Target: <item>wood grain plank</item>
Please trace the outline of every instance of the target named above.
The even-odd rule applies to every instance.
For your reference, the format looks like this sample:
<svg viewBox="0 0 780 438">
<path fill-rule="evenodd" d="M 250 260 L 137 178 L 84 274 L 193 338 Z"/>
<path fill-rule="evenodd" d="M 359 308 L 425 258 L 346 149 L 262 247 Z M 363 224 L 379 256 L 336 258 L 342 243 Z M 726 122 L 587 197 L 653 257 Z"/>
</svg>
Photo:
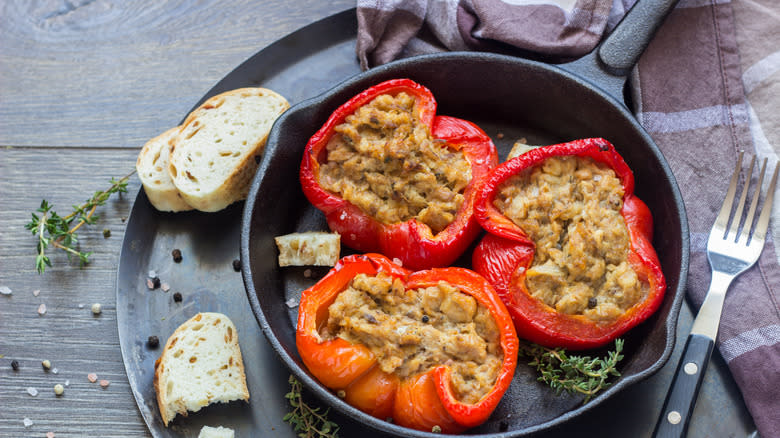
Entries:
<svg viewBox="0 0 780 438">
<path fill-rule="evenodd" d="M 0 4 L 0 39 L 0 103 L 0 145 L 29 146 L 137 146 L 181 120 L 186 113 L 215 83 L 243 61 L 273 41 L 311 22 L 354 6 L 354 0 L 319 1 L 315 0 L 254 2 L 246 0 L 226 2 L 214 0 L 196 2 L 139 0 L 122 2 L 103 0 L 73 2 L 12 0 Z"/>
<path fill-rule="evenodd" d="M 115 295 L 116 267 L 124 229 L 122 218 L 127 216 L 140 185 L 136 177 L 131 178 L 128 195 L 113 198 L 98 211 L 102 217 L 97 224 L 81 233 L 83 247 L 94 251 L 91 264 L 83 269 L 70 266 L 64 254 L 53 254 L 54 268 L 39 276 L 34 270 L 35 239 L 23 228 L 33 210 L 44 196 L 63 214 L 94 191 L 105 188 L 110 177 L 124 174 L 132 169 L 137 149 L 109 150 L 78 148 L 63 150 L 16 148 L 2 148 L 0 152 L 0 196 L 3 207 L 0 211 L 0 284 L 12 288 L 11 296 L 0 296 L 0 353 L 4 356 L 0 361 L 0 436 L 43 436 L 51 430 L 58 436 L 146 436 L 148 432 L 136 406 L 125 372 L 120 350 L 116 319 Z M 90 371 L 111 382 L 105 389 L 86 379 Z M 69 383 L 62 397 L 54 396 L 53 385 Z M 102 303 L 102 314 L 94 316 L 90 308 L 93 303 Z M 49 359 L 57 372 L 44 370 L 41 365 L 43 359 Z M 19 371 L 12 371 L 10 361 L 17 360 L 21 366 Z M 34 397 L 27 393 L 27 387 L 37 388 L 38 395 Z M 38 315 L 39 304 L 47 305 L 46 314 Z M 26 429 L 23 422 L 25 416 L 35 423 Z M 111 237 L 103 238 L 103 228 L 111 229 Z"/>
</svg>

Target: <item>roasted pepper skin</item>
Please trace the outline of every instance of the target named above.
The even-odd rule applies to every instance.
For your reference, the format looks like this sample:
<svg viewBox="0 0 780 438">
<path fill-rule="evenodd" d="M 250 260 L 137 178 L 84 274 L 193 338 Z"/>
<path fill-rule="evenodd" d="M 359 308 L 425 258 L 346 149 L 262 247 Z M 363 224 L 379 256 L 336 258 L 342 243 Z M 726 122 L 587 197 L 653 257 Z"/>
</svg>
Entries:
<svg viewBox="0 0 780 438">
<path fill-rule="evenodd" d="M 660 307 L 667 286 L 657 255 L 652 245 L 653 225 L 650 209 L 634 194 L 634 177 L 629 167 L 609 142 L 600 138 L 591 138 L 535 149 L 500 165 L 486 178 L 477 198 L 475 210 L 478 221 L 488 233 L 480 242 L 472 255 L 472 267 L 491 282 L 511 313 L 519 337 L 549 347 L 559 347 L 575 350 L 596 348 L 605 345 L 645 320 Z M 525 283 L 525 273 L 533 261 L 535 245 L 525 232 L 497 209 L 493 203 L 500 185 L 509 178 L 551 157 L 568 155 L 589 157 L 612 168 L 622 183 L 624 190 L 623 205 L 621 213 L 625 220 L 630 240 L 630 250 L 628 261 L 639 277 L 650 284 L 649 295 L 612 322 L 596 323 L 583 316 L 562 314 L 530 295 Z"/>
<path fill-rule="evenodd" d="M 331 271 L 316 284 L 302 293 L 296 335 L 297 349 L 308 370 L 325 386 L 335 391 L 343 390 L 346 402 L 367 413 L 381 419 L 392 418 L 395 423 L 405 427 L 430 431 L 436 425 L 445 433 L 456 433 L 483 423 L 495 409 L 511 382 L 515 370 L 519 343 L 510 315 L 490 284 L 475 272 L 462 268 L 442 268 L 413 272 L 397 265 L 383 255 L 370 253 L 363 255 L 353 255 L 342 258 Z M 503 363 L 494 387 L 476 404 L 465 404 L 458 401 L 453 394 L 450 383 L 450 368 L 446 363 L 401 381 L 396 375 L 382 372 L 372 351 L 363 345 L 350 343 L 340 338 L 322 340 L 318 328 L 327 323 L 329 307 L 355 276 L 361 273 L 375 276 L 379 271 L 400 279 L 409 290 L 434 286 L 443 281 L 457 287 L 487 308 L 498 326 L 503 354 Z"/>
<path fill-rule="evenodd" d="M 477 237 L 481 230 L 473 215 L 473 206 L 478 182 L 498 163 L 498 155 L 494 144 L 482 130 L 471 122 L 451 117 L 436 115 L 437 104 L 431 92 L 425 87 L 407 79 L 396 79 L 380 83 L 360 93 L 335 110 L 323 126 L 310 139 L 305 148 L 300 169 L 300 180 L 304 194 L 313 205 L 324 213 L 330 229 L 340 234 L 343 244 L 361 252 L 377 252 L 402 261 L 404 266 L 414 269 L 448 266 L 460 256 Z M 322 188 L 319 183 L 319 164 L 326 159 L 326 145 L 334 134 L 335 127 L 345 121 L 346 117 L 382 94 L 395 95 L 403 91 L 416 98 L 416 109 L 420 122 L 430 127 L 432 136 L 445 141 L 452 147 L 462 151 L 470 164 L 472 177 L 471 181 L 464 191 L 464 201 L 453 222 L 440 232 L 434 235 L 428 226 L 414 219 L 394 224 L 385 224 L 376 220 L 351 203 Z"/>
</svg>

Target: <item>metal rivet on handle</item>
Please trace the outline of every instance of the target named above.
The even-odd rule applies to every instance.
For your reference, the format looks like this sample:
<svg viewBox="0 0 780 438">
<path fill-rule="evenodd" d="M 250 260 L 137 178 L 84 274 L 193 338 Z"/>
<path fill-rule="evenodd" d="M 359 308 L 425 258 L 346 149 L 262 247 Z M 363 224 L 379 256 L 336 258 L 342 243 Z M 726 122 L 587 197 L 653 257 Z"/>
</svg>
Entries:
<svg viewBox="0 0 780 438">
<path fill-rule="evenodd" d="M 691 362 L 689 362 L 685 364 L 684 369 L 685 373 L 689 375 L 693 375 L 697 373 L 698 369 L 698 367 L 695 363 Z"/>
<path fill-rule="evenodd" d="M 668 415 L 667 416 L 667 421 L 672 424 L 679 424 L 682 418 L 680 413 L 676 411 L 670 411 Z"/>
</svg>

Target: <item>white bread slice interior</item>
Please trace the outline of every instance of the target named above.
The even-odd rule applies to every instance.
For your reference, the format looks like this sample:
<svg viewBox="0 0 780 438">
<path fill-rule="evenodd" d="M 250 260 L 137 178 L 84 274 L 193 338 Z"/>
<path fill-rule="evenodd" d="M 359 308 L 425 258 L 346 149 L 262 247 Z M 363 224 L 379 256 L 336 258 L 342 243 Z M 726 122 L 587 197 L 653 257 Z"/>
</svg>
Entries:
<svg viewBox="0 0 780 438">
<path fill-rule="evenodd" d="M 185 201 L 197 210 L 209 212 L 218 211 L 237 201 L 245 199 L 264 149 L 270 130 L 275 120 L 290 106 L 286 99 L 272 90 L 261 88 L 240 88 L 220 94 L 209 99 L 191 113 L 185 120 L 178 134 L 172 141 L 168 169 L 174 184 Z"/>
<path fill-rule="evenodd" d="M 303 266 L 307 265 L 328 266 L 334 266 L 339 259 L 340 251 L 340 236 L 338 233 L 316 232 L 312 231 L 310 232 L 294 233 L 275 237 L 275 242 L 279 251 L 279 255 L 278 260 L 279 266 Z"/>
<path fill-rule="evenodd" d="M 199 433 L 198 438 L 234 438 L 234 432 L 232 429 L 221 426 L 215 427 L 207 426 L 203 426 Z"/>
<path fill-rule="evenodd" d="M 249 400 L 249 395 L 236 327 L 226 315 L 219 313 L 199 313 L 178 327 L 168 339 L 161 355 L 155 364 L 154 386 L 161 416 L 166 427 L 178 413 L 186 417 L 189 412 L 195 412 L 210 404 L 220 402 L 224 403 L 236 400 Z"/>
<path fill-rule="evenodd" d="M 169 154 L 169 144 L 179 131 L 179 126 L 168 130 L 147 142 L 141 150 L 137 158 L 136 169 L 148 199 L 157 210 L 174 212 L 192 210 L 191 206 L 184 201 L 170 178 L 168 170 Z"/>
</svg>

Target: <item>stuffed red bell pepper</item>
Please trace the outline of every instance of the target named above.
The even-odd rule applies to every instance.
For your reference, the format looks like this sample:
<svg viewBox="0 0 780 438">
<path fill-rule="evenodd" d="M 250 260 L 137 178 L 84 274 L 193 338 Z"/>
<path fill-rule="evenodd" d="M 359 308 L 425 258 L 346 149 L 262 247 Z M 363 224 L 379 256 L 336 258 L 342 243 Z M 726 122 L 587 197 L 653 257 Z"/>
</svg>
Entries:
<svg viewBox="0 0 780 438">
<path fill-rule="evenodd" d="M 465 120 L 436 115 L 436 101 L 428 89 L 408 79 L 395 79 L 378 84 L 360 93 L 335 110 L 319 131 L 313 135 L 306 146 L 300 169 L 302 189 L 310 202 L 324 213 L 330 229 L 340 233 L 343 244 L 363 252 L 378 252 L 401 260 L 406 267 L 417 269 L 450 265 L 479 234 L 480 228 L 473 216 L 473 203 L 477 182 L 498 164 L 496 148 L 490 139 L 479 127 Z"/>
<path fill-rule="evenodd" d="M 337 392 L 350 404 L 372 416 L 414 429 L 455 433 L 483 423 L 494 410 L 511 382 L 517 361 L 518 341 L 511 318 L 490 284 L 475 272 L 462 268 L 437 268 L 414 272 L 401 267 L 379 254 L 346 256 L 319 282 L 302 293 L 296 336 L 298 352 L 307 368 L 323 385 Z"/>
<path fill-rule="evenodd" d="M 634 177 L 628 166 L 607 140 L 594 138 L 538 148 L 501 164 L 486 178 L 476 200 L 475 211 L 481 226 L 489 232 L 478 245 L 472 256 L 473 268 L 492 283 L 511 314 L 519 337 L 550 347 L 585 349 L 604 345 L 648 318 L 660 306 L 666 286 L 658 257 L 652 245 L 652 218 L 648 207 L 634 195 Z"/>
</svg>

